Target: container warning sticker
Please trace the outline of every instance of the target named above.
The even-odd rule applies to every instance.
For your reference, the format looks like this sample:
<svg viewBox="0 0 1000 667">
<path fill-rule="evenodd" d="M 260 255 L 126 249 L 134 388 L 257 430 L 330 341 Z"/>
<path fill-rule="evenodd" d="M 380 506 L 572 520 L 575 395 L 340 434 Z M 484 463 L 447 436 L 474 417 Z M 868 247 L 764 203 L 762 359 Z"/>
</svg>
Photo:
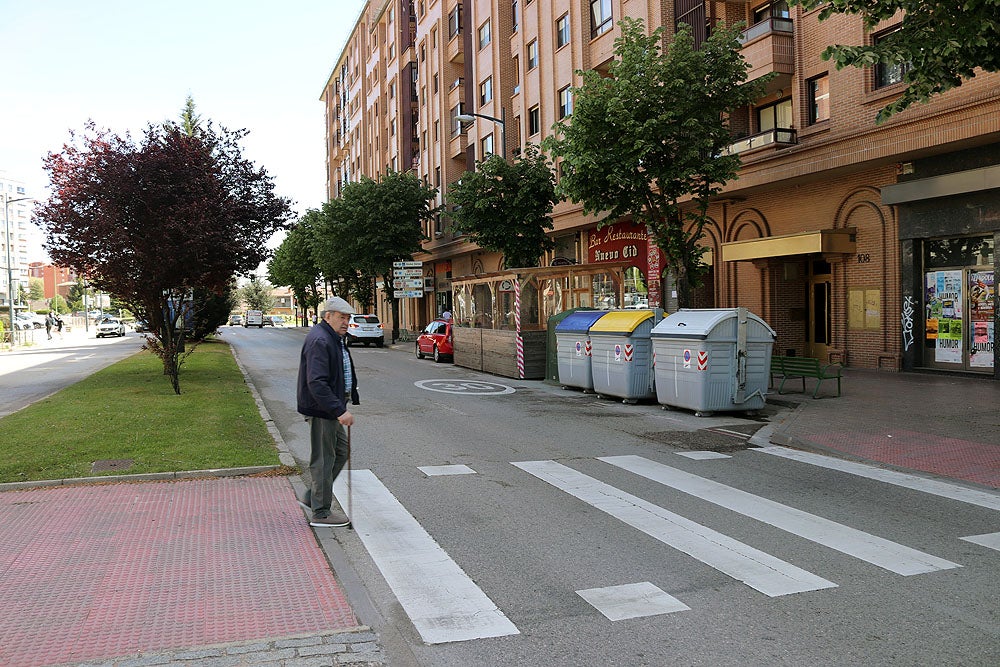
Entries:
<svg viewBox="0 0 1000 667">
<path fill-rule="evenodd" d="M 615 344 L 614 349 L 615 361 L 621 361 L 622 352 L 622 348 L 621 344 Z"/>
<path fill-rule="evenodd" d="M 690 349 L 685 349 L 683 352 L 683 367 L 687 369 L 691 367 L 692 354 Z"/>
<path fill-rule="evenodd" d="M 576 356 L 580 357 L 582 354 L 583 347 L 581 342 L 577 341 L 575 344 L 575 348 Z"/>
<path fill-rule="evenodd" d="M 703 371 L 707 370 L 708 362 L 708 352 L 704 350 L 698 350 L 698 370 Z"/>
</svg>

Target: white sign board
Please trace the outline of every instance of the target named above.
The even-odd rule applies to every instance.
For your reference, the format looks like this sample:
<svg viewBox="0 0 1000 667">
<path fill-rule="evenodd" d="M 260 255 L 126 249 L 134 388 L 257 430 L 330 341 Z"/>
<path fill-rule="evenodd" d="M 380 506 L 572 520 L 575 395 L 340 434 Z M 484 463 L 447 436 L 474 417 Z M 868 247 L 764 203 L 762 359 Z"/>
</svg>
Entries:
<svg viewBox="0 0 1000 667">
<path fill-rule="evenodd" d="M 416 268 L 422 268 L 422 262 L 416 261 L 398 261 L 393 263 L 393 269 Z"/>
</svg>

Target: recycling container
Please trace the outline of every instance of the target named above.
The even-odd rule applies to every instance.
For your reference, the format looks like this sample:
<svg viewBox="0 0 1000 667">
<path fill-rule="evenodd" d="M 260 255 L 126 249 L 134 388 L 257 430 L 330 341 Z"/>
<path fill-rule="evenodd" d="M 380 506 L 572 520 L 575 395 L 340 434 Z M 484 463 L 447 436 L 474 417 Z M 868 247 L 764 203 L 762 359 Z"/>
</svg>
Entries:
<svg viewBox="0 0 1000 667">
<path fill-rule="evenodd" d="M 623 310 L 608 312 L 590 327 L 590 336 L 592 347 L 591 367 L 594 391 L 600 395 L 616 396 L 628 403 L 634 403 L 641 399 L 655 398 L 651 343 L 650 334 L 656 321 L 657 314 L 651 310 Z"/>
<path fill-rule="evenodd" d="M 567 387 L 577 387 L 588 391 L 594 389 L 591 367 L 592 352 L 589 331 L 592 325 L 607 314 L 607 311 L 582 310 L 570 314 L 556 325 L 555 332 L 557 347 L 559 383 Z"/>
<path fill-rule="evenodd" d="M 700 416 L 707 416 L 716 411 L 752 411 L 764 407 L 769 384 L 770 360 L 776 334 L 762 319 L 743 308 L 726 309 L 682 309 L 666 317 L 653 328 L 650 335 L 655 357 L 655 386 L 657 402 L 663 405 L 693 410 Z"/>
</svg>

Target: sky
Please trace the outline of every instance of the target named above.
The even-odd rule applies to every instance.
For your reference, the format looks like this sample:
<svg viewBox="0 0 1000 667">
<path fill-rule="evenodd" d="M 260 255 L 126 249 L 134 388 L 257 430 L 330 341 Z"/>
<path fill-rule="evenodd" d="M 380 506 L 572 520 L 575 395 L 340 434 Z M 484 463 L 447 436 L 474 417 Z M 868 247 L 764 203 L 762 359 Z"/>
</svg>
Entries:
<svg viewBox="0 0 1000 667">
<path fill-rule="evenodd" d="M 244 157 L 265 168 L 275 181 L 277 194 L 292 199 L 298 215 L 325 202 L 324 107 L 319 98 L 363 6 L 363 0 L 173 0 L 164 3 L 147 0 L 0 0 L 0 63 L 4 68 L 0 87 L 0 169 L 8 178 L 25 181 L 29 196 L 46 199 L 48 180 L 41 163 L 47 152 L 57 152 L 69 140 L 70 130 L 81 130 L 88 120 L 121 136 L 128 132 L 138 140 L 147 124 L 177 119 L 189 94 L 201 118 L 232 130 L 246 128 L 250 133 L 241 143 Z M 28 261 L 46 261 L 39 231 L 32 240 Z"/>
</svg>

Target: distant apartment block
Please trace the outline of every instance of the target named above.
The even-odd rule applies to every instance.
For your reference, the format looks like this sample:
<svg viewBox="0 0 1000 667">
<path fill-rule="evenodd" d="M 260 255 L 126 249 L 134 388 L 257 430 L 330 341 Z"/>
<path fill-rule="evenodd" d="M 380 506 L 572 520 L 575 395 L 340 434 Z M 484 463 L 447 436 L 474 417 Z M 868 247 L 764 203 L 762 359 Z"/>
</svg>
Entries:
<svg viewBox="0 0 1000 667">
<path fill-rule="evenodd" d="M 11 293 L 17 298 L 17 289 L 22 285 L 27 289 L 28 273 L 28 252 L 31 212 L 34 202 L 30 200 L 24 182 L 8 177 L 6 172 L 0 171 L 0 201 L 4 196 L 7 202 L 6 210 L 0 222 L 2 233 L 2 240 L 0 246 L 0 304 L 7 306 L 11 301 Z"/>
<path fill-rule="evenodd" d="M 572 87 L 581 84 L 575 70 L 603 69 L 610 62 L 622 15 L 643 18 L 649 30 L 665 25 L 669 37 L 681 21 L 695 27 L 696 42 L 719 21 L 746 23 L 741 49 L 753 78 L 775 73 L 761 98 L 731 114 L 732 145 L 744 164 L 739 175 L 712 204 L 705 238 L 711 270 L 697 297 L 699 307 L 746 307 L 766 320 L 778 333 L 775 353 L 815 357 L 861 368 L 892 370 L 935 369 L 1000 376 L 995 345 L 997 246 L 1000 241 L 1000 76 L 982 73 L 959 87 L 875 125 L 876 112 L 903 90 L 904 68 L 838 69 L 819 55 L 830 43 L 872 44 L 899 26 L 899 16 L 867 31 L 857 18 L 837 16 L 820 23 L 818 14 L 780 0 L 738 2 L 601 0 L 573 3 L 567 0 L 373 0 L 366 5 L 324 88 L 329 197 L 336 198 L 346 183 L 390 169 L 410 170 L 441 191 L 439 204 L 447 201 L 448 186 L 490 152 L 516 159 L 524 145 L 540 143 L 557 120 L 572 116 Z M 542 257 L 543 266 L 584 265 L 613 261 L 612 239 L 628 238 L 636 276 L 652 305 L 677 308 L 670 275 L 661 275 L 662 256 L 644 232 L 625 220 L 601 229 L 575 205 L 562 201 L 553 212 L 555 250 Z M 501 259 L 452 232 L 447 214 L 423 229 L 424 299 L 406 299 L 404 321 L 420 326 L 452 306 L 451 279 L 497 272 Z M 455 117 L 470 112 L 497 119 L 460 123 Z M 571 288 L 561 294 L 569 308 Z"/>
</svg>

